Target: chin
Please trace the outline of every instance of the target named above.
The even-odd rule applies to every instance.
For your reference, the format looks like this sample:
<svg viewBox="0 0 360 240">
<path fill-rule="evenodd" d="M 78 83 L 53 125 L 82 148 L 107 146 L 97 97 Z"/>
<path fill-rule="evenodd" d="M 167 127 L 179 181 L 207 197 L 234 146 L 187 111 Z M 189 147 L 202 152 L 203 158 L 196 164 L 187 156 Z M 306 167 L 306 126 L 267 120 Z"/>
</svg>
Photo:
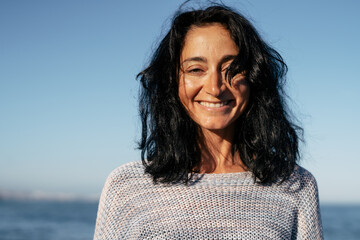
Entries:
<svg viewBox="0 0 360 240">
<path fill-rule="evenodd" d="M 221 124 L 218 123 L 214 124 L 200 124 L 200 127 L 205 130 L 213 131 L 226 130 L 230 129 L 232 126 L 232 124 Z"/>
</svg>

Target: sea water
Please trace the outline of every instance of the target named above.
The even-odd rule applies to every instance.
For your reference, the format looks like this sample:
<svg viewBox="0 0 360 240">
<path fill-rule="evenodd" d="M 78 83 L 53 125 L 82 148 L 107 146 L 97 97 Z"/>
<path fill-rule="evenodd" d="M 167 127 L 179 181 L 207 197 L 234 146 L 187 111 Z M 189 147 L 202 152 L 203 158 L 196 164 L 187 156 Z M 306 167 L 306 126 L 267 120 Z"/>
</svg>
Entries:
<svg viewBox="0 0 360 240">
<path fill-rule="evenodd" d="M 85 240 L 92 239 L 93 236 L 97 209 L 97 203 L 93 202 L 78 202 L 34 201 L 0 201 L 0 239 L 3 240 Z"/>
<path fill-rule="evenodd" d="M 95 225 L 97 206 L 97 202 L 78 202 L 34 201 L 0 201 L 0 240 L 87 240 L 92 239 Z M 327 240 L 351 240 L 360 239 L 360 205 L 327 205 L 323 204 L 321 208 L 321 212 L 324 232 L 324 238 Z"/>
<path fill-rule="evenodd" d="M 324 204 L 321 208 L 322 222 L 323 223 L 324 237 L 325 240 L 360 240 L 360 205 L 334 205 L 336 204 L 328 205 Z"/>
</svg>

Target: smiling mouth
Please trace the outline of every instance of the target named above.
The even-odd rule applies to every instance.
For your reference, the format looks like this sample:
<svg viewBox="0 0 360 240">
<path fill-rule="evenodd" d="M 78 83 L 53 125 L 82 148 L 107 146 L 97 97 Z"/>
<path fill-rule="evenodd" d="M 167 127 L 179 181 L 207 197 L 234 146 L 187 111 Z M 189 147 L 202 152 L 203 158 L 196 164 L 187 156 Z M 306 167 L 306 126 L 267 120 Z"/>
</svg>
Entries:
<svg viewBox="0 0 360 240">
<path fill-rule="evenodd" d="M 229 101 L 217 102 L 219 103 L 204 102 L 200 101 L 199 104 L 206 107 L 211 108 L 218 108 L 228 105 L 230 103 L 230 99 Z"/>
</svg>

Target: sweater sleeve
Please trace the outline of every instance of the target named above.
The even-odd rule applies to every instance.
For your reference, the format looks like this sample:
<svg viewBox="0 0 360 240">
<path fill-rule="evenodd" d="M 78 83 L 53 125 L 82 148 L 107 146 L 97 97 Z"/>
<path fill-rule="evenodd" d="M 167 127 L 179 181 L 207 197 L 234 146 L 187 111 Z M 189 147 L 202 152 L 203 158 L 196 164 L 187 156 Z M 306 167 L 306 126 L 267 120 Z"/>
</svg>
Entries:
<svg viewBox="0 0 360 240">
<path fill-rule="evenodd" d="M 136 182 L 136 178 L 139 174 L 143 174 L 141 163 L 129 163 L 121 166 L 112 171 L 108 177 L 103 188 L 99 203 L 97 216 L 94 236 L 94 240 L 117 239 L 122 239 L 121 232 L 125 230 L 128 223 L 126 216 L 126 212 L 131 210 L 126 206 L 128 201 L 127 196 L 134 191 L 134 187 L 133 182 Z"/>
<path fill-rule="evenodd" d="M 96 223 L 94 236 L 94 240 L 107 239 L 107 234 L 112 231 L 109 231 L 112 226 L 110 225 L 111 217 L 112 212 L 111 212 L 113 188 L 114 188 L 114 183 L 116 176 L 116 175 L 113 171 L 108 177 L 103 188 L 99 202 Z"/>
<path fill-rule="evenodd" d="M 317 183 L 313 175 L 304 169 L 300 169 L 302 177 L 300 185 L 299 196 L 298 208 L 297 229 L 297 235 L 296 239 L 301 240 L 319 240 L 323 239 L 322 227 L 321 220 L 319 204 L 318 191 Z"/>
</svg>

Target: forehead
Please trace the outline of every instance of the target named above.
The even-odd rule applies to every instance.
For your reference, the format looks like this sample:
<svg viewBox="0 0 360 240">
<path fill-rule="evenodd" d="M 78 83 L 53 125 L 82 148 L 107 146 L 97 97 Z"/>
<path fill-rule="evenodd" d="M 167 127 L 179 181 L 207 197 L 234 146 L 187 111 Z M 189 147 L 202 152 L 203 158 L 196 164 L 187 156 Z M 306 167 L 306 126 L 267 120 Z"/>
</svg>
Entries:
<svg viewBox="0 0 360 240">
<path fill-rule="evenodd" d="M 229 31 L 222 25 L 218 23 L 209 24 L 202 26 L 192 26 L 185 36 L 183 48 L 181 54 L 182 58 L 189 55 L 198 55 L 200 56 L 204 54 L 237 54 L 238 50 L 238 46 L 236 44 L 232 39 Z"/>
</svg>

